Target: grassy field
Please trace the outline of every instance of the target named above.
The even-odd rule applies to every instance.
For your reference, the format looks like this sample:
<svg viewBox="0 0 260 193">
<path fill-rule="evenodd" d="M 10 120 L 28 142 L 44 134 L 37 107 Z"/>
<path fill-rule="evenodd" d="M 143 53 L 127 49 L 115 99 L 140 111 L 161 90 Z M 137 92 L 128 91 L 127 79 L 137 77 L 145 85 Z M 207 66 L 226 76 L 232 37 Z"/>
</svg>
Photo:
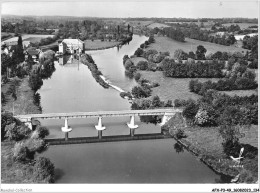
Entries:
<svg viewBox="0 0 260 193">
<path fill-rule="evenodd" d="M 220 135 L 217 127 L 205 127 L 191 126 L 185 127 L 181 120 L 175 117 L 169 120 L 166 124 L 166 126 L 170 127 L 170 133 L 175 134 L 178 128 L 180 128 L 185 132 L 186 138 L 179 139 L 179 142 L 183 144 L 188 150 L 193 152 L 197 157 L 213 169 L 221 173 L 235 177 L 238 174 L 240 174 L 239 182 L 241 183 L 245 182 L 248 183 L 256 182 L 258 179 L 257 173 L 258 169 L 257 161 L 258 161 L 257 157 L 253 159 L 248 158 L 244 158 L 241 163 L 243 166 L 243 168 L 239 168 L 233 167 L 235 163 L 224 153 L 222 144 L 223 140 L 222 136 Z M 241 131 L 245 134 L 243 138 L 240 138 L 240 143 L 249 144 L 255 147 L 257 147 L 258 142 L 257 137 L 257 125 L 254 125 L 249 128 L 241 127 Z"/>
<path fill-rule="evenodd" d="M 257 25 L 258 26 L 257 22 L 256 24 L 252 23 L 226 23 L 222 25 L 224 26 L 239 25 L 241 29 L 246 29 L 250 26 L 254 26 Z"/>
<path fill-rule="evenodd" d="M 55 35 L 49 35 L 33 34 L 22 34 L 22 40 L 25 40 L 29 38 L 33 38 L 33 40 L 38 40 L 38 43 L 41 39 L 49 37 L 53 37 Z M 9 42 L 18 41 L 18 37 L 13 37 L 4 41 L 2 42 Z"/>
<path fill-rule="evenodd" d="M 199 98 L 200 96 L 196 94 L 189 91 L 189 87 L 188 87 L 190 79 L 192 78 L 178 78 L 164 77 L 163 73 L 160 71 L 153 72 L 149 71 L 137 71 L 140 72 L 142 76 L 141 77 L 151 81 L 152 82 L 156 82 L 160 84 L 160 86 L 152 89 L 152 96 L 158 95 L 162 100 L 170 100 L 174 101 L 176 99 L 186 99 L 186 100 L 190 98 L 195 100 Z M 210 79 L 206 79 L 200 78 L 198 80 L 203 82 L 209 80 L 216 81 L 219 79 L 214 78 Z"/>
<path fill-rule="evenodd" d="M 12 112 L 17 115 L 18 114 L 32 114 L 41 113 L 41 112 L 38 106 L 34 104 L 34 93 L 29 86 L 28 78 L 25 78 L 20 80 L 19 86 L 17 86 L 16 91 L 17 98 L 15 101 L 13 97 L 7 94 L 7 92 L 9 89 L 12 81 L 9 82 L 1 86 L 1 90 L 5 95 L 6 99 L 6 103 L 4 104 L 2 104 L 2 108 L 7 111 Z"/>
<path fill-rule="evenodd" d="M 103 49 L 110 48 L 116 46 L 120 44 L 120 42 L 114 41 L 108 42 L 110 41 L 104 41 L 102 42 L 101 40 L 97 40 L 91 41 L 92 40 L 88 40 L 84 41 L 85 43 L 85 49 L 88 50 L 94 50 Z"/>
<path fill-rule="evenodd" d="M 258 125 L 250 125 L 252 126 L 248 129 L 244 129 L 240 132 L 242 132 L 246 135 L 242 138 L 240 138 L 240 142 L 245 144 L 249 144 L 253 146 L 258 148 Z"/>
<path fill-rule="evenodd" d="M 42 38 L 40 37 L 30 37 L 22 40 L 25 41 L 29 41 L 33 43 L 40 42 Z"/>
<path fill-rule="evenodd" d="M 147 26 L 155 22 L 151 21 L 138 21 L 132 20 L 134 21 L 129 21 L 129 24 L 135 26 Z"/>
<path fill-rule="evenodd" d="M 157 27 L 157 28 L 166 27 L 170 27 L 170 26 L 165 24 L 159 23 L 153 23 L 147 26 L 147 27 L 151 29 L 153 29 Z"/>
<path fill-rule="evenodd" d="M 155 43 L 150 44 L 148 48 L 146 49 L 155 49 L 162 52 L 169 51 L 172 58 L 174 54 L 174 50 L 181 49 L 187 53 L 192 50 L 194 53 L 197 49 L 198 44 L 199 45 L 203 45 L 207 50 L 207 53 L 214 53 L 218 51 L 224 52 L 222 51 L 231 52 L 240 51 L 238 52 L 246 51 L 245 49 L 232 46 L 225 46 L 208 42 L 201 41 L 188 38 L 185 39 L 185 42 L 179 42 L 171 39 L 167 37 L 161 37 L 155 36 Z"/>
<path fill-rule="evenodd" d="M 139 61 L 147 61 L 145 58 L 141 57 L 133 57 L 135 58 L 131 58 L 131 61 L 135 64 L 133 65 L 137 65 Z"/>
</svg>

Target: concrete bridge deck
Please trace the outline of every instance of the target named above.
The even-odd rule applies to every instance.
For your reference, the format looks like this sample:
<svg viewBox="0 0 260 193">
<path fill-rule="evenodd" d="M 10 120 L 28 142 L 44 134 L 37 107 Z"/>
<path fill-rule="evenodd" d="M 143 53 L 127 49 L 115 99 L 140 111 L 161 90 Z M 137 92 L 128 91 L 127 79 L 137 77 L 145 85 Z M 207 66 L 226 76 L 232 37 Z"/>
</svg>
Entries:
<svg viewBox="0 0 260 193">
<path fill-rule="evenodd" d="M 22 121 L 30 121 L 33 119 L 61 119 L 82 118 L 86 118 L 105 117 L 110 117 L 129 116 L 139 116 L 158 115 L 163 115 L 167 114 L 168 115 L 172 115 L 178 112 L 182 112 L 182 110 L 180 109 L 176 109 L 173 108 L 169 109 L 159 109 L 139 110 L 133 110 L 113 111 L 108 111 L 88 112 L 79 112 L 61 113 L 57 113 L 39 114 L 35 114 L 19 115 L 14 116 Z"/>
</svg>

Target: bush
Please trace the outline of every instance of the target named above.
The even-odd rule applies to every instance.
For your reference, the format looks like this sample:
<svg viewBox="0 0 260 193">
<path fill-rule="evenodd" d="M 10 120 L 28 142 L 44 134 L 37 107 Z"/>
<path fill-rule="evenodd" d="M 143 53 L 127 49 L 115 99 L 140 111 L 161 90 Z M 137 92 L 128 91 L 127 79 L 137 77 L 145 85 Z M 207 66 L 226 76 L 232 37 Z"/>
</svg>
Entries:
<svg viewBox="0 0 260 193">
<path fill-rule="evenodd" d="M 196 104 L 194 100 L 189 100 L 188 104 L 186 105 L 183 111 L 183 115 L 185 118 L 193 120 L 198 111 L 198 104 Z"/>
<path fill-rule="evenodd" d="M 137 81 L 139 81 L 141 77 L 141 74 L 139 72 L 134 74 L 134 79 Z"/>
<path fill-rule="evenodd" d="M 29 152 L 33 153 L 37 152 L 40 153 L 47 149 L 47 145 L 43 139 L 29 138 L 31 139 L 26 140 L 24 143 L 24 145 L 28 148 Z"/>
<path fill-rule="evenodd" d="M 23 143 L 24 142 L 18 142 L 20 143 L 16 143 L 13 149 L 13 157 L 14 161 L 23 162 L 23 163 L 26 162 L 30 161 L 33 157 L 31 155 L 28 149 Z"/>
<path fill-rule="evenodd" d="M 175 99 L 174 102 L 174 106 L 177 107 L 183 107 L 187 105 L 188 104 L 188 100 L 182 99 Z"/>
<path fill-rule="evenodd" d="M 10 140 L 19 141 L 29 137 L 31 133 L 31 130 L 26 126 L 23 124 L 14 122 L 10 124 L 5 126 L 5 134 L 6 132 L 5 137 L 6 137 Z"/>
<path fill-rule="evenodd" d="M 139 61 L 137 64 L 137 68 L 140 70 L 147 70 L 148 66 L 148 62 L 146 61 Z"/>
<path fill-rule="evenodd" d="M 129 59 L 125 62 L 124 66 L 125 64 L 125 69 L 128 70 L 129 70 L 130 67 L 134 66 L 134 65 L 131 59 Z"/>
<path fill-rule="evenodd" d="M 148 63 L 148 67 L 147 70 L 149 71 L 153 71 L 154 73 L 157 69 L 157 65 L 155 63 L 151 62 Z"/>
<path fill-rule="evenodd" d="M 154 43 L 155 41 L 154 36 L 150 35 L 152 36 L 149 36 L 148 42 L 150 43 Z"/>
<path fill-rule="evenodd" d="M 32 90 L 37 91 L 43 84 L 43 82 L 40 76 L 36 74 L 31 74 L 29 77 L 29 86 L 30 86 Z"/>
<path fill-rule="evenodd" d="M 53 183 L 54 181 L 54 171 L 55 169 L 53 164 L 48 158 L 42 157 L 38 157 L 33 167 L 33 178 L 35 182 L 43 181 L 44 182 Z"/>
<path fill-rule="evenodd" d="M 132 90 L 132 92 L 131 90 L 133 96 L 136 98 L 145 98 L 150 96 L 151 94 L 151 89 L 138 86 L 135 86 Z"/>
<path fill-rule="evenodd" d="M 135 51 L 134 55 L 136 55 L 138 57 L 142 56 L 143 52 L 144 53 L 143 49 L 139 48 Z"/>
<path fill-rule="evenodd" d="M 187 137 L 182 129 L 177 129 L 176 133 L 175 134 L 175 135 L 178 140 L 183 138 Z"/>
<path fill-rule="evenodd" d="M 123 60 L 123 64 L 125 64 L 125 63 L 129 58 L 129 56 L 128 55 L 124 55 Z"/>
<path fill-rule="evenodd" d="M 41 138 L 42 139 L 49 135 L 49 130 L 45 127 L 40 126 L 36 128 L 36 129 L 32 134 L 31 138 L 35 138 L 36 139 Z"/>
</svg>

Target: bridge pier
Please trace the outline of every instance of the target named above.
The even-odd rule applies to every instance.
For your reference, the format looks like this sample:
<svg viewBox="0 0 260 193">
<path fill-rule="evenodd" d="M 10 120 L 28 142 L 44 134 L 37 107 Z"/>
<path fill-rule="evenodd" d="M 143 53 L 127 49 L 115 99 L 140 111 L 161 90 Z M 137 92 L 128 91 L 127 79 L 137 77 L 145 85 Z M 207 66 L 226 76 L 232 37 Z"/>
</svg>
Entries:
<svg viewBox="0 0 260 193">
<path fill-rule="evenodd" d="M 71 130 L 73 129 L 69 126 L 68 125 L 68 118 L 65 118 L 65 122 L 64 127 L 61 127 L 62 132 L 66 133 L 65 134 L 65 140 L 67 141 L 69 137 L 69 132 L 73 131 Z"/>
<path fill-rule="evenodd" d="M 99 117 L 98 120 L 98 125 L 95 125 L 96 130 L 98 131 L 98 138 L 101 139 L 102 137 L 102 131 L 105 130 L 106 127 L 103 127 L 102 124 L 102 117 Z"/>
<path fill-rule="evenodd" d="M 133 114 L 130 118 L 130 122 L 128 123 L 127 124 L 130 129 L 130 134 L 133 138 L 134 135 L 134 132 L 137 127 L 138 129 L 138 125 L 135 125 L 134 120 L 134 116 Z"/>
</svg>

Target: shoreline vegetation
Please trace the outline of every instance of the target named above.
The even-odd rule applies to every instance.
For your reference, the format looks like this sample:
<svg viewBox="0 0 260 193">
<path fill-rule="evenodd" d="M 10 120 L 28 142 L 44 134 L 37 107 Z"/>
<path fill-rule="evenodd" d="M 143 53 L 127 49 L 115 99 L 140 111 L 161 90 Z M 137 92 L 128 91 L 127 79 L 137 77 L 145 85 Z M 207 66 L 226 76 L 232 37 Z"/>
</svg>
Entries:
<svg viewBox="0 0 260 193">
<path fill-rule="evenodd" d="M 91 45 L 92 43 L 92 41 L 85 41 L 86 44 L 85 51 L 92 51 L 99 50 L 103 50 L 116 47 L 122 45 L 122 42 L 109 42 L 113 45 L 104 45 L 108 43 L 103 41 L 99 41 L 102 42 L 98 45 Z M 90 45 L 87 44 L 90 42 Z M 97 41 L 96 39 L 95 42 Z M 88 46 L 90 47 L 87 47 Z"/>
<path fill-rule="evenodd" d="M 48 129 L 41 126 L 39 121 L 34 121 L 33 126 L 34 130 L 31 130 L 23 123 L 12 116 L 22 114 L 38 114 L 42 113 L 40 103 L 40 95 L 36 92 L 42 86 L 43 82 L 42 80 L 50 77 L 55 70 L 54 63 L 54 51 L 47 51 L 42 54 L 37 63 L 31 61 L 30 58 L 19 64 L 17 68 L 13 68 L 12 70 L 15 75 L 11 78 L 6 78 L 1 86 L 2 92 L 1 132 L 1 182 L 4 183 L 54 183 L 55 179 L 55 168 L 53 163 L 47 158 L 41 157 L 40 153 L 47 150 L 48 146 L 44 139 L 49 133 Z"/>
<path fill-rule="evenodd" d="M 98 82 L 103 88 L 108 89 L 110 87 L 108 83 L 101 78 L 102 72 L 98 70 L 98 68 L 91 56 L 87 54 L 82 54 L 80 58 L 80 62 L 81 62 L 85 65 L 87 65 L 92 74 L 92 75 L 95 79 L 97 83 Z"/>
<path fill-rule="evenodd" d="M 235 178 L 241 183 L 257 183 L 258 179 L 257 172 L 253 172 L 254 167 L 257 166 L 257 162 L 249 161 L 248 163 L 248 157 L 246 161 L 243 160 L 240 165 L 236 163 L 224 154 L 221 145 L 223 139 L 218 133 L 218 129 L 215 127 L 210 127 L 206 128 L 194 126 L 187 126 L 186 121 L 183 119 L 181 114 L 177 114 L 164 124 L 162 128 L 164 135 L 170 135 L 183 147 L 194 155 L 201 161 L 214 171 L 219 174 L 223 175 L 230 181 Z M 257 130 L 257 126 L 252 126 L 252 128 Z M 180 136 L 180 130 L 185 131 Z M 183 153 L 183 150 L 179 151 Z"/>
</svg>

